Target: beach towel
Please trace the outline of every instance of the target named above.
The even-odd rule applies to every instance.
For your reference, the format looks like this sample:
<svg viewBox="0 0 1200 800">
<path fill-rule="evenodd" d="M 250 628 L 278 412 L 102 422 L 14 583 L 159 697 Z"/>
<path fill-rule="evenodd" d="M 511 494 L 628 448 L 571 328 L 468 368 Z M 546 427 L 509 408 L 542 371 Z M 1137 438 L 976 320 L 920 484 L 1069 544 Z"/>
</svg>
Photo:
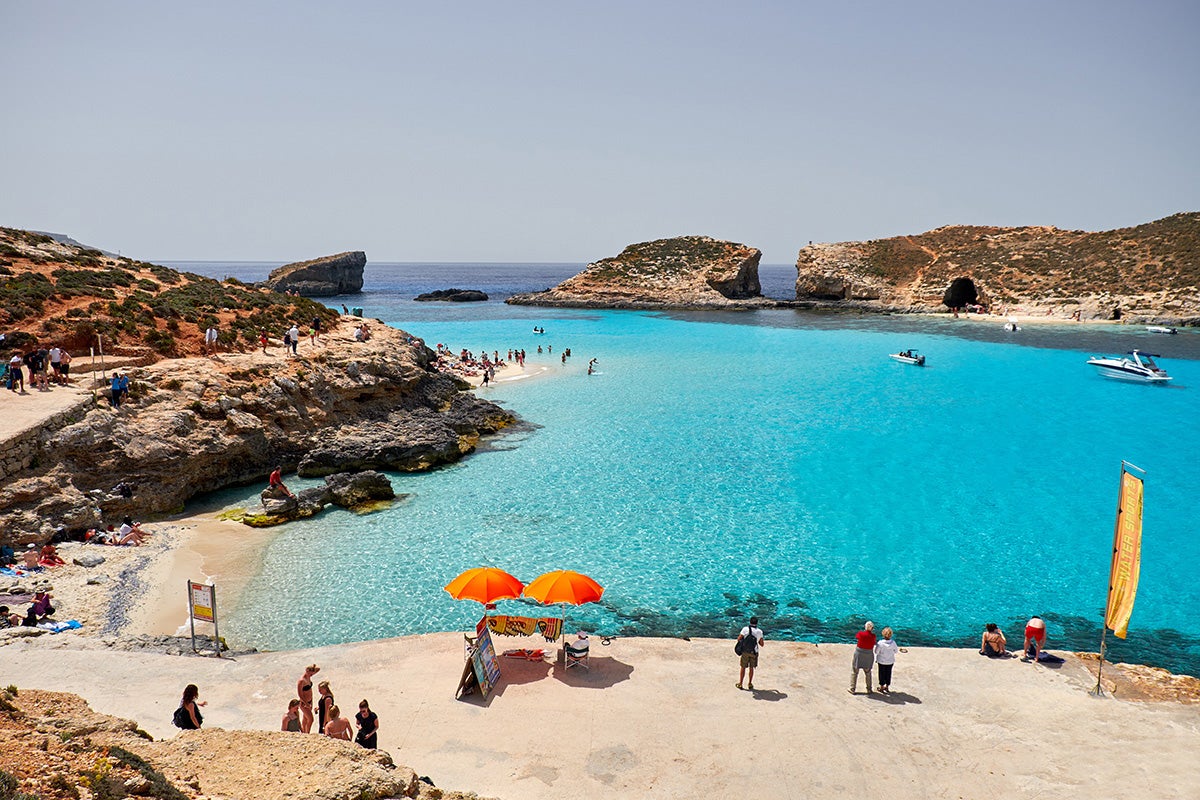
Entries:
<svg viewBox="0 0 1200 800">
<path fill-rule="evenodd" d="M 59 633 L 68 630 L 79 629 L 83 626 L 78 621 L 73 619 L 68 621 L 58 622 L 43 622 L 36 625 L 37 628 L 55 633 Z"/>
<path fill-rule="evenodd" d="M 562 635 L 563 620 L 559 618 L 542 618 L 538 620 L 540 630 L 545 639 L 552 642 L 557 640 Z"/>
</svg>

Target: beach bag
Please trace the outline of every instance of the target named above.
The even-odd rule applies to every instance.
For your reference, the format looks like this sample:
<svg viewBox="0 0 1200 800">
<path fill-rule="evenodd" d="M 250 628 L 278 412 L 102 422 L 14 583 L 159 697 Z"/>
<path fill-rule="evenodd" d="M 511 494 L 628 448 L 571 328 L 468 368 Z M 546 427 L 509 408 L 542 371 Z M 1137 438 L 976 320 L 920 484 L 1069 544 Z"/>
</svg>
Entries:
<svg viewBox="0 0 1200 800">
<path fill-rule="evenodd" d="M 190 718 L 186 709 L 182 705 L 176 709 L 173 716 L 173 724 L 177 727 L 183 729 L 188 729 L 192 727 Z"/>
</svg>

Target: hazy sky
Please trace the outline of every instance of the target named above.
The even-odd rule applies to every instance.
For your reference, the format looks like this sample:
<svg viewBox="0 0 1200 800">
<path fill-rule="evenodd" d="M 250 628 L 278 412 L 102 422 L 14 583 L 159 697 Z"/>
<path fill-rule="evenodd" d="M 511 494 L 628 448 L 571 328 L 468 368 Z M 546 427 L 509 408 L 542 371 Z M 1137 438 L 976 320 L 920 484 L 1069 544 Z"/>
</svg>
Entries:
<svg viewBox="0 0 1200 800">
<path fill-rule="evenodd" d="M 1200 2 L 1180 2 L 570 2 L 74 2 L 0 0 L 0 225 L 64 232 L 94 245 L 144 259 L 291 260 L 359 248 L 375 261 L 589 261 L 615 254 L 629 242 L 686 234 L 712 235 L 760 247 L 767 263 L 791 262 L 805 242 L 855 240 L 919 232 L 945 224 L 1045 225 L 1095 230 L 1132 225 L 1200 206 Z"/>
</svg>

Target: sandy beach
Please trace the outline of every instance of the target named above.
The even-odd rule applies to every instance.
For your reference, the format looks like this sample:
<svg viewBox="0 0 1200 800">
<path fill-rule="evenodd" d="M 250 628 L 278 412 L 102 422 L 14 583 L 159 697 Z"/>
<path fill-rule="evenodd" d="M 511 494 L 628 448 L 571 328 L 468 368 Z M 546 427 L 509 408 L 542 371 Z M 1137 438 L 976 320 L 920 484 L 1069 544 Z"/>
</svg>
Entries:
<svg viewBox="0 0 1200 800">
<path fill-rule="evenodd" d="M 619 638 L 606 647 L 594 639 L 591 669 L 563 672 L 551 646 L 540 640 L 497 638 L 497 649 L 546 647 L 546 662 L 501 659 L 504 676 L 492 698 L 456 700 L 453 693 L 464 664 L 462 633 L 454 632 L 222 658 L 126 650 L 113 638 L 99 636 L 102 600 L 86 582 L 88 574 L 106 570 L 123 576 L 115 592 L 127 609 L 122 635 L 172 633 L 185 621 L 184 580 L 212 576 L 221 588 L 222 606 L 232 604 L 272 533 L 204 516 L 153 524 L 152 543 L 142 548 L 66 547 L 66 556 L 93 550 L 114 558 L 91 571 L 71 564 L 51 573 L 66 614 L 86 621 L 83 633 L 12 640 L 0 648 L 0 674 L 5 684 L 78 693 L 100 712 L 133 719 L 154 737 L 172 737 L 171 715 L 183 685 L 195 682 L 206 702 L 206 727 L 275 731 L 304 664 L 319 663 L 343 709 L 367 698 L 381 719 L 380 747 L 437 783 L 505 798 L 590 798 L 613 792 L 641 797 L 688 798 L 735 792 L 775 798 L 896 797 L 903 798 L 1014 797 L 1025 794 L 1106 792 L 1137 779 L 1140 796 L 1171 799 L 1200 797 L 1200 781 L 1186 756 L 1200 748 L 1200 696 L 1195 678 L 1164 679 L 1160 692 L 1128 680 L 1122 668 L 1106 666 L 1106 687 L 1117 696 L 1091 698 L 1094 663 L 1069 654 L 1059 667 L 983 659 L 972 649 L 911 648 L 899 656 L 891 695 L 848 694 L 851 645 L 771 642 L 769 628 L 754 691 L 739 691 L 732 641 Z"/>
</svg>

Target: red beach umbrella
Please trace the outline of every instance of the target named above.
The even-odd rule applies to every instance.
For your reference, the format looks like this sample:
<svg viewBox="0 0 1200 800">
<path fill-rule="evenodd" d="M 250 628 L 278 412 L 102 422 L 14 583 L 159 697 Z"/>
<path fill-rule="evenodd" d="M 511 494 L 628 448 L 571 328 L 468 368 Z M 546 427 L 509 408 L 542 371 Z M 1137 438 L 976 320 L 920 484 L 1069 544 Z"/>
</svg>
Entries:
<svg viewBox="0 0 1200 800">
<path fill-rule="evenodd" d="M 465 571 L 444 587 L 451 596 L 459 600 L 474 600 L 483 604 L 488 604 L 498 600 L 515 598 L 521 595 L 524 586 L 517 578 L 502 570 L 490 567 L 481 567 Z"/>
<path fill-rule="evenodd" d="M 541 575 L 524 587 L 524 596 L 546 604 L 567 604 L 578 605 L 599 601 L 605 589 L 589 576 L 569 570 L 560 570 Z"/>
</svg>

